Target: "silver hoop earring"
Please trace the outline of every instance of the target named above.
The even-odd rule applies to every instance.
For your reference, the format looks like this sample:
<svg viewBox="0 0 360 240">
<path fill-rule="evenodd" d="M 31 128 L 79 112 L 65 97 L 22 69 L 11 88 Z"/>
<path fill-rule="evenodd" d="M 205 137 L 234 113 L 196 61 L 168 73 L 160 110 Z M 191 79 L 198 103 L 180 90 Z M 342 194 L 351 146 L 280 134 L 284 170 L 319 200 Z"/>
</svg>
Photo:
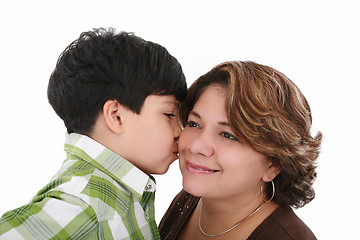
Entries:
<svg viewBox="0 0 360 240">
<path fill-rule="evenodd" d="M 272 188 L 272 194 L 271 198 L 267 200 L 263 197 L 264 201 L 267 202 L 273 201 L 271 200 L 274 198 L 275 192 L 275 186 L 273 180 L 271 180 Z M 262 185 L 261 183 L 261 187 L 260 189 L 262 197 L 264 195 Z"/>
</svg>

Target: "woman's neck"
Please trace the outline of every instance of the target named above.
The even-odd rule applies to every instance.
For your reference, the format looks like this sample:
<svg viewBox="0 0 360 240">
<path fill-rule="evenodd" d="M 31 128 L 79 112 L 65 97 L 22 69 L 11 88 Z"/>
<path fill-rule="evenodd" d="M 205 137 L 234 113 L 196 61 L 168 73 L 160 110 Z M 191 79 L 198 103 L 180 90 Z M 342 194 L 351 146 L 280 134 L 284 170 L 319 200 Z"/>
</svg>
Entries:
<svg viewBox="0 0 360 240">
<path fill-rule="evenodd" d="M 218 218 L 222 216 L 225 218 L 227 218 L 233 215 L 236 216 L 249 214 L 263 203 L 265 202 L 261 195 L 257 194 L 251 195 L 250 194 L 245 197 L 244 196 L 240 197 L 239 196 L 219 198 L 211 198 L 201 197 L 200 202 L 203 206 L 203 212 L 209 215 L 209 217 L 213 216 Z"/>
<path fill-rule="evenodd" d="M 199 210 L 200 208 L 199 218 L 201 227 L 206 234 L 215 235 L 220 234 L 235 226 L 235 228 L 224 234 L 224 236 L 230 236 L 234 234 L 242 234 L 246 236 L 250 235 L 254 229 L 264 221 L 278 206 L 276 203 L 271 202 L 267 203 L 261 198 L 248 198 L 247 200 L 233 199 L 210 199 L 202 198 L 199 203 Z"/>
</svg>

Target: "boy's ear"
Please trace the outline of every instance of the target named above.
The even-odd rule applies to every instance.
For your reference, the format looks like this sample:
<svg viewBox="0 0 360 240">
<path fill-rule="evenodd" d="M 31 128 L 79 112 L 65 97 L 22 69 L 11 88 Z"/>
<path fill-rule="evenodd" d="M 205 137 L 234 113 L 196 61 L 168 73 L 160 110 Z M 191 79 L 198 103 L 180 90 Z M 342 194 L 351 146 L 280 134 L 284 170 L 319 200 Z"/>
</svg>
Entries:
<svg viewBox="0 0 360 240">
<path fill-rule="evenodd" d="M 103 115 L 106 123 L 109 128 L 110 129 L 115 133 L 120 134 L 118 133 L 122 133 L 123 130 L 122 125 L 122 118 L 124 107 L 124 106 L 117 101 L 115 100 L 110 100 L 106 101 L 103 107 Z"/>
</svg>

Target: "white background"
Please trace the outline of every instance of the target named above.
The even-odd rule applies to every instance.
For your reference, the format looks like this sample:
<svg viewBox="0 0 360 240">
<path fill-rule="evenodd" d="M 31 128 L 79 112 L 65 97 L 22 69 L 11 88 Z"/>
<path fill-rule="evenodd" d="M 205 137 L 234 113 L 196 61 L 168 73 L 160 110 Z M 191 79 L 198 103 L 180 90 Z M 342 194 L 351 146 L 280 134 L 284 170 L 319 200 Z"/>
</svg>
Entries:
<svg viewBox="0 0 360 240">
<path fill-rule="evenodd" d="M 357 234 L 359 210 L 358 171 L 360 158 L 358 154 L 359 118 L 359 93 L 358 89 L 360 63 L 359 8 L 354 1 L 320 1 L 314 0 L 296 1 L 232 1 L 228 0 L 216 1 L 119 1 L 35 1 L 14 1 L 0 2 L 0 110 L 1 155 L 0 176 L 0 214 L 27 203 L 36 192 L 46 184 L 60 167 L 65 157 L 63 150 L 65 128 L 48 103 L 46 94 L 48 79 L 59 55 L 67 45 L 78 37 L 81 32 L 97 27 L 113 27 L 119 30 L 131 31 L 145 39 L 159 43 L 167 48 L 181 63 L 189 85 L 198 77 L 211 69 L 214 65 L 227 60 L 251 60 L 274 67 L 287 75 L 298 85 L 307 98 L 313 111 L 313 122 L 314 132 L 321 130 L 325 137 L 319 161 L 318 178 L 315 184 L 316 200 L 296 212 L 320 239 L 354 239 Z M 174 163 L 167 174 L 156 177 L 158 184 L 156 203 L 156 216 L 158 223 L 174 196 L 181 188 L 181 175 L 178 169 L 178 164 Z"/>
</svg>

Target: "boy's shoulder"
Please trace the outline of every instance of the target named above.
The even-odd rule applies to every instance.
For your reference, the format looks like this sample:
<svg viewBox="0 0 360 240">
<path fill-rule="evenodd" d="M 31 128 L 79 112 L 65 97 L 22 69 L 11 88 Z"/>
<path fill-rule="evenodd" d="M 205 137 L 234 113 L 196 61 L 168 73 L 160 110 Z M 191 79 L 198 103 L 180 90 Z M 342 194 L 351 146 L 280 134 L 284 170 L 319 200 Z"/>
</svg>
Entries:
<svg viewBox="0 0 360 240">
<path fill-rule="evenodd" d="M 50 183 L 40 190 L 36 197 L 33 198 L 33 202 L 37 202 L 47 198 L 55 198 L 64 202 L 81 206 L 84 208 L 91 207 L 99 219 L 110 219 L 114 214 L 114 210 L 122 217 L 129 212 L 125 207 L 120 208 L 117 206 L 119 202 L 130 202 L 132 197 L 131 192 L 116 180 L 107 174 L 91 164 L 82 160 L 67 160 L 60 171 L 55 176 Z M 56 196 L 56 193 L 61 193 L 60 196 Z"/>
<path fill-rule="evenodd" d="M 81 199 L 63 192 L 54 187 L 53 189 L 43 190 L 55 182 L 51 182 L 38 193 L 29 204 L 7 212 L 0 218 L 0 239 L 50 239 L 57 238 L 61 239 L 68 238 L 73 238 L 78 230 L 79 234 L 84 234 L 90 237 L 98 226 L 98 219 L 94 210 L 85 202 Z M 66 182 L 71 184 L 71 181 Z"/>
<path fill-rule="evenodd" d="M 79 142 L 79 136 L 65 143 L 68 158 L 50 182 L 38 192 L 29 204 L 5 213 L 0 220 L 0 240 L 5 239 L 50 239 L 54 238 L 65 239 L 75 239 L 80 235 L 88 239 L 97 239 L 97 233 L 100 228 L 107 237 L 118 233 L 125 238 L 129 236 L 129 232 L 135 230 L 141 236 L 144 230 L 148 235 L 157 230 L 156 224 L 149 226 L 147 220 L 141 218 L 145 217 L 144 211 L 145 206 L 150 206 L 150 198 L 146 199 L 147 194 L 143 195 L 143 191 L 153 191 L 147 188 L 152 185 L 155 189 L 154 179 L 139 170 L 129 163 L 118 158 L 104 147 L 97 146 L 99 151 L 94 151 L 94 142 L 90 139 L 84 137 L 91 142 L 90 147 L 85 141 Z M 133 216 L 137 216 L 135 222 Z"/>
<path fill-rule="evenodd" d="M 40 190 L 30 203 L 16 209 L 7 212 L 0 218 L 0 239 L 36 239 L 38 236 L 40 239 L 61 238 L 71 238 L 76 234 L 81 234 L 90 237 L 98 227 L 99 224 L 106 224 L 115 218 L 119 222 L 130 211 L 125 207 L 130 205 L 131 199 L 130 193 L 113 179 L 90 164 L 81 160 L 66 160 L 62 167 L 49 184 Z M 124 206 L 119 207 L 119 203 L 129 203 Z"/>
</svg>

